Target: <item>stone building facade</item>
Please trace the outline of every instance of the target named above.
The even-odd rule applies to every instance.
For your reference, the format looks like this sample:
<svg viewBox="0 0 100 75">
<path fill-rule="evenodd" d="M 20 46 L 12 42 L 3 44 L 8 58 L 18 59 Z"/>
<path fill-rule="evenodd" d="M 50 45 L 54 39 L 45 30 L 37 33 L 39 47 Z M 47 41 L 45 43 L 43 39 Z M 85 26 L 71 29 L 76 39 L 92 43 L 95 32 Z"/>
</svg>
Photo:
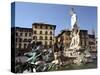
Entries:
<svg viewBox="0 0 100 75">
<path fill-rule="evenodd" d="M 68 30 L 62 30 L 61 33 L 56 36 L 56 40 L 59 44 L 62 40 L 64 47 L 68 48 L 70 44 L 71 40 L 70 36 L 71 32 Z"/>
<path fill-rule="evenodd" d="M 16 49 L 17 49 L 23 52 L 25 51 L 29 51 L 28 45 L 29 47 L 30 42 L 32 39 L 32 28 L 27 28 L 15 27 L 15 43 L 16 47 L 15 45 Z"/>
<path fill-rule="evenodd" d="M 80 30 L 80 34 L 79 32 L 80 38 L 80 45 L 81 47 L 85 47 L 89 46 L 88 39 L 89 39 L 88 36 L 88 31 L 86 30 Z"/>
<path fill-rule="evenodd" d="M 23 53 L 24 52 L 29 51 L 31 50 L 29 46 L 32 40 L 35 44 L 35 42 L 41 42 L 44 48 L 50 48 L 54 47 L 54 44 L 57 43 L 61 43 L 62 40 L 64 48 L 69 48 L 71 42 L 71 38 L 70 34 L 71 36 L 71 31 L 69 30 L 62 30 L 56 37 L 55 34 L 56 25 L 47 24 L 41 23 L 33 23 L 32 26 L 32 28 L 28 28 L 16 27 L 15 26 L 14 31 L 11 32 L 16 34 L 14 34 L 15 40 L 15 48 Z M 83 47 L 89 47 L 93 50 L 95 51 L 97 46 L 96 45 L 95 35 L 91 35 L 87 33 L 89 32 L 86 30 L 80 30 L 80 34 L 79 32 L 80 38 L 80 46 Z"/>
<path fill-rule="evenodd" d="M 88 35 L 89 39 L 89 45 L 90 49 L 93 49 L 91 50 L 96 51 L 96 42 L 95 35 L 88 34 L 90 35 Z"/>
<path fill-rule="evenodd" d="M 54 40 L 55 30 L 56 26 L 54 25 L 47 24 L 41 23 L 33 23 L 32 26 L 33 33 L 32 36 L 32 40 L 35 42 L 41 42 L 44 48 L 51 48 L 54 44 Z"/>
</svg>

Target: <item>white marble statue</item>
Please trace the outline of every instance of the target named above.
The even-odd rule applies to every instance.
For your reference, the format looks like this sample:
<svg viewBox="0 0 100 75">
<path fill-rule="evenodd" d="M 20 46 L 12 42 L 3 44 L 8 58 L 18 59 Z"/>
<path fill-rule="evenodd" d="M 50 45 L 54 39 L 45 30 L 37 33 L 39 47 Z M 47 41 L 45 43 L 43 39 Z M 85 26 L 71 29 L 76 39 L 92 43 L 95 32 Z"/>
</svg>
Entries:
<svg viewBox="0 0 100 75">
<path fill-rule="evenodd" d="M 77 17 L 76 13 L 75 13 L 73 8 L 72 7 L 71 16 L 71 24 L 72 36 L 71 44 L 70 45 L 70 49 L 74 49 L 79 47 L 79 41 L 80 43 L 79 35 L 79 31 L 77 27 L 76 29 L 75 24 L 78 28 L 77 24 Z"/>
<path fill-rule="evenodd" d="M 79 31 L 76 33 L 73 32 L 73 35 L 70 46 L 71 49 L 78 49 L 79 47 L 80 38 L 79 37 Z"/>
<path fill-rule="evenodd" d="M 77 22 L 77 16 L 74 10 L 74 9 L 73 7 L 70 13 L 71 17 L 71 28 L 72 30 L 74 26 Z"/>
</svg>

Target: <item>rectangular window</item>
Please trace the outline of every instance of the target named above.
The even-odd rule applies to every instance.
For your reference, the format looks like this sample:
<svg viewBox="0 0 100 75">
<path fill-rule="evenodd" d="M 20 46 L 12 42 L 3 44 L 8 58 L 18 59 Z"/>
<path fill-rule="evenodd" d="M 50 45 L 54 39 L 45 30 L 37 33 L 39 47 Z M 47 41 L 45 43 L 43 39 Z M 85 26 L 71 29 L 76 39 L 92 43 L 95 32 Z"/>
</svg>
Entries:
<svg viewBox="0 0 100 75">
<path fill-rule="evenodd" d="M 18 36 L 18 33 L 16 31 L 16 36 Z"/>
<path fill-rule="evenodd" d="M 31 36 L 31 33 L 29 33 L 29 36 Z"/>
<path fill-rule="evenodd" d="M 24 34 L 20 33 L 20 37 L 21 36 Z"/>
<path fill-rule="evenodd" d="M 34 27 L 37 28 L 37 26 Z"/>
<path fill-rule="evenodd" d="M 46 26 L 46 29 L 48 29 L 48 26 Z"/>
<path fill-rule="evenodd" d="M 19 44 L 19 48 L 21 48 L 21 44 Z"/>
<path fill-rule="evenodd" d="M 27 36 L 27 33 L 25 33 L 25 36 Z"/>
<path fill-rule="evenodd" d="M 52 26 L 50 26 L 50 29 L 52 29 Z"/>
<path fill-rule="evenodd" d="M 40 29 L 42 29 L 42 25 L 41 24 Z"/>
</svg>

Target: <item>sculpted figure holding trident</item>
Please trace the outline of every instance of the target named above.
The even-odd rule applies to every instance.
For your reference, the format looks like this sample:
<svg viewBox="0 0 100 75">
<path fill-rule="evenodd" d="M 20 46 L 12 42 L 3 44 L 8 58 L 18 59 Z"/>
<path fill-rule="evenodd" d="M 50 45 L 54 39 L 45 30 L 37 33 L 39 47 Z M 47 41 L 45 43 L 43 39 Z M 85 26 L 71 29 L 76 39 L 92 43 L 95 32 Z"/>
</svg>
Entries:
<svg viewBox="0 0 100 75">
<path fill-rule="evenodd" d="M 73 29 L 74 25 L 78 24 L 77 23 L 77 16 L 74 10 L 74 8 L 72 8 L 70 13 L 71 17 L 71 29 Z"/>
<path fill-rule="evenodd" d="M 77 16 L 74 10 L 74 8 L 72 8 L 70 13 L 71 15 L 71 25 L 72 35 L 71 33 L 72 38 L 70 46 L 71 49 L 74 49 L 79 47 L 79 29 L 77 25 Z"/>
</svg>

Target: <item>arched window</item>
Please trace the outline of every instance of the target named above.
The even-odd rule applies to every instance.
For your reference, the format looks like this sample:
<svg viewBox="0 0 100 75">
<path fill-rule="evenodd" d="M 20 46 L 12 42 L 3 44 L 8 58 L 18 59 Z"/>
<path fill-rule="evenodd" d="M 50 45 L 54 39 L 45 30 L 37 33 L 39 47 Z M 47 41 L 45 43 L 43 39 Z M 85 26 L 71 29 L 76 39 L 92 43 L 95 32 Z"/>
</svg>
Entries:
<svg viewBox="0 0 100 75">
<path fill-rule="evenodd" d="M 42 30 L 42 25 L 40 27 Z"/>
<path fill-rule="evenodd" d="M 40 31 L 40 34 L 42 34 L 42 31 Z"/>
<path fill-rule="evenodd" d="M 28 40 L 26 39 L 24 39 L 23 42 L 28 42 Z"/>
<path fill-rule="evenodd" d="M 37 36 L 33 36 L 33 40 L 37 40 Z"/>
<path fill-rule="evenodd" d="M 48 34 L 47 30 L 46 32 L 45 30 L 45 34 Z"/>
<path fill-rule="evenodd" d="M 43 37 L 41 35 L 39 39 L 42 40 L 43 40 Z"/>
<path fill-rule="evenodd" d="M 19 42 L 22 42 L 22 39 L 20 37 Z"/>
<path fill-rule="evenodd" d="M 50 37 L 50 40 L 52 40 L 52 37 Z"/>
<path fill-rule="evenodd" d="M 48 40 L 48 38 L 49 37 L 45 36 L 45 40 Z"/>
<path fill-rule="evenodd" d="M 46 29 L 48 29 L 48 26 L 46 26 Z"/>
<path fill-rule="evenodd" d="M 52 34 L 52 31 L 50 31 L 50 34 Z"/>
<path fill-rule="evenodd" d="M 34 35 L 35 34 L 38 32 L 34 31 Z"/>
</svg>

